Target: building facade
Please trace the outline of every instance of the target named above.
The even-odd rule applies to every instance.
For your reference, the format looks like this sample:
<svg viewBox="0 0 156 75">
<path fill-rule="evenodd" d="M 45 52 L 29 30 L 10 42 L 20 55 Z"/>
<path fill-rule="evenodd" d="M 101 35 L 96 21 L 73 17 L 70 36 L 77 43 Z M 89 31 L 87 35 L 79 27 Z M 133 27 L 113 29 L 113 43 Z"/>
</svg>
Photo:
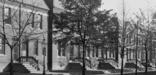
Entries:
<svg viewBox="0 0 156 75">
<path fill-rule="evenodd" d="M 23 62 L 27 59 L 32 61 L 27 61 L 31 63 L 33 60 L 34 62 L 33 63 L 37 65 L 38 65 L 39 68 L 43 69 L 43 56 L 45 53 L 45 57 L 46 59 L 47 57 L 47 40 L 48 42 L 47 36 L 48 20 L 48 10 L 49 10 L 47 6 L 43 0 L 1 0 L 0 3 L 0 12 L 1 12 L 0 16 L 1 24 L 0 22 L 1 27 L 1 31 L 0 48 L 0 62 L 3 67 L 1 69 L 2 72 L 4 68 L 11 60 L 11 49 L 9 48 L 13 47 L 12 53 L 13 61 L 14 63 Z M 57 44 L 54 44 L 53 42 L 53 52 L 51 53 L 53 56 L 54 61 L 50 64 L 57 65 L 57 58 L 59 58 L 57 54 L 58 49 L 57 48 Z M 62 9 L 54 7 L 54 9 L 53 7 L 54 13 L 59 13 L 63 11 Z M 56 66 L 53 66 L 53 69 L 56 69 Z M 46 63 L 47 64 L 47 59 L 45 61 L 45 65 Z M 4 35 L 6 36 L 4 39 Z M 47 65 L 46 66 L 46 70 L 47 69 Z"/>
<path fill-rule="evenodd" d="M 48 43 L 48 11 L 49 9 L 46 4 L 43 0 L 0 0 L 0 27 L 1 25 L 0 33 L 4 35 L 1 35 L 0 36 L 0 65 L 2 65 L 1 71 L 3 71 L 3 69 L 9 62 L 10 64 L 11 56 L 11 52 L 10 45 L 13 45 L 13 52 L 12 54 L 14 63 L 24 62 L 28 59 L 32 60 L 32 61 L 26 61 L 31 63 L 33 61 L 34 64 L 38 65 L 39 69 L 43 69 L 44 54 L 46 59 L 45 64 L 48 62 L 47 57 L 48 52 L 47 47 Z M 87 45 L 86 49 L 86 53 L 85 55 L 86 59 L 90 61 L 92 65 L 97 64 L 101 60 L 112 60 L 119 65 L 121 65 L 120 51 L 119 38 L 119 24 L 109 24 L 113 27 L 111 28 L 106 27 L 103 32 L 108 32 L 102 37 L 103 42 L 100 40 L 95 41 L 96 45 L 90 44 Z M 53 40 L 52 47 L 52 60 L 52 70 L 64 70 L 69 62 L 75 62 L 75 59 L 82 59 L 83 54 L 83 50 L 82 45 L 78 44 L 79 43 L 74 42 L 69 45 L 65 46 L 62 46 L 62 42 L 61 41 L 56 43 Z M 144 39 L 140 37 L 136 38 L 136 35 L 132 35 L 128 34 L 127 36 L 126 34 L 126 44 L 128 44 L 126 48 L 125 49 L 125 58 L 124 56 L 125 63 L 131 61 L 135 61 L 136 57 L 136 41 L 137 39 L 138 40 L 138 44 L 137 55 L 138 61 L 144 61 L 145 59 L 145 54 Z M 155 34 L 153 31 L 149 41 L 149 46 L 148 57 L 150 62 L 154 62 L 155 63 L 155 40 Z M 65 10 L 58 8 L 54 6 L 53 11 L 55 15 L 55 13 L 59 14 Z M 18 43 L 15 45 L 14 47 L 14 43 Z M 78 62 L 82 63 L 82 60 Z M 11 44 L 8 44 L 8 40 L 9 42 Z M 6 38 L 3 36 L 6 35 Z M 46 69 L 47 69 L 47 65 L 46 65 Z M 6 30 L 5 35 L 4 33 Z M 108 62 L 111 63 L 111 61 Z"/>
<path fill-rule="evenodd" d="M 144 28 L 140 26 L 139 25 L 141 24 L 138 24 L 138 28 L 134 26 L 136 25 L 134 24 L 133 24 L 129 22 L 129 24 L 127 21 L 127 26 L 130 26 L 126 28 L 128 29 L 127 30 L 135 31 L 132 33 L 130 32 L 126 34 L 126 46 L 127 44 L 125 51 L 125 58 L 126 62 L 124 63 L 129 62 L 134 62 L 135 64 L 136 60 L 136 58 L 138 62 L 141 63 L 146 63 L 146 58 L 147 60 L 147 62 L 150 64 L 155 64 L 155 51 L 156 53 L 155 46 L 155 31 L 151 29 L 153 29 L 156 27 L 151 27 L 155 24 L 153 23 L 152 22 L 148 24 L 150 26 L 148 26 L 145 28 Z M 146 56 L 147 54 L 147 58 Z M 143 30 L 144 29 L 146 30 Z"/>
<path fill-rule="evenodd" d="M 5 25 L 6 36 L 5 40 L 2 35 L 2 38 L 0 40 L 0 58 L 2 65 L 10 63 L 11 58 L 11 52 L 10 47 L 7 42 L 6 44 L 6 39 L 11 43 L 9 44 L 14 45 L 14 43 L 17 43 L 12 50 L 13 52 L 12 54 L 14 63 L 22 62 L 27 59 L 33 60 L 36 65 L 37 63 L 42 70 L 43 66 L 43 54 L 46 54 L 45 59 L 46 57 L 45 63 L 47 64 L 47 55 L 48 51 L 47 44 L 48 39 L 47 38 L 48 22 L 47 17 L 48 19 L 48 10 L 49 10 L 47 6 L 43 0 L 1 0 L 0 3 L 1 20 L 0 26 L 1 25 L 2 26 L 1 30 L 3 30 L 3 26 Z M 107 34 L 106 38 L 111 38 L 104 41 L 109 40 L 105 45 L 99 46 L 101 45 L 91 46 L 93 45 L 88 45 L 86 51 L 86 58 L 89 58 L 89 60 L 94 59 L 98 60 L 99 59 L 110 60 L 118 61 L 118 34 L 119 24 L 114 24 L 115 27 L 114 32 L 110 31 Z M 82 57 L 83 52 L 82 49 L 82 45 L 72 44 L 63 48 L 60 43 L 57 43 L 53 42 L 52 46 L 52 60 L 53 70 L 61 70 L 65 69 L 65 67 L 73 58 L 77 58 Z M 54 13 L 59 13 L 63 11 L 63 9 L 58 8 L 54 7 L 53 10 Z M 42 50 L 46 48 L 46 52 Z M 19 39 L 20 34 L 22 34 L 20 38 Z M 2 68 L 1 72 L 4 69 Z M 96 62 L 92 62 L 93 64 Z M 0 32 L 4 33 L 3 31 Z M 112 30 L 111 27 L 110 30 Z M 32 61 L 27 61 L 30 62 Z M 47 69 L 47 65 L 46 66 Z"/>
</svg>

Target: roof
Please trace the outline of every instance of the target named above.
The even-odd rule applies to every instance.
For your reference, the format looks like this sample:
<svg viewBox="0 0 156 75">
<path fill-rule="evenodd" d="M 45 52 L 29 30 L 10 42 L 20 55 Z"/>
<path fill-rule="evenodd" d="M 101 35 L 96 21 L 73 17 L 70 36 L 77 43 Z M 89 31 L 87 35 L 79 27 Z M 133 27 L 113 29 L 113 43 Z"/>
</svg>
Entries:
<svg viewBox="0 0 156 75">
<path fill-rule="evenodd" d="M 23 3 L 22 6 L 23 7 L 29 9 L 34 9 L 34 7 L 36 11 L 41 11 L 39 12 L 47 13 L 49 9 L 48 8 L 44 8 L 37 6 L 33 6 L 35 5 Z M 18 5 L 22 2 L 15 1 L 17 2 L 7 1 L 4 3 L 9 5 L 16 6 L 20 6 Z M 59 13 L 64 11 L 64 10 L 60 8 L 54 7 L 53 10 L 54 13 Z M 0 3 L 3 3 L 1 0 L 0 1 Z"/>
</svg>

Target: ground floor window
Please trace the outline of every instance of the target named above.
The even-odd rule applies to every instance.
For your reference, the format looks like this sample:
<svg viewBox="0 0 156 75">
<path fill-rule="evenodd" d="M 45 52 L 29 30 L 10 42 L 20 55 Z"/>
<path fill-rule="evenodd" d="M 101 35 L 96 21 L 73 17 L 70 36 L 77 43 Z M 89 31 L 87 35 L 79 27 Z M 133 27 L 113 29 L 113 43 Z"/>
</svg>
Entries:
<svg viewBox="0 0 156 75">
<path fill-rule="evenodd" d="M 0 54 L 5 54 L 5 42 L 3 38 L 4 37 L 0 37 Z"/>
<path fill-rule="evenodd" d="M 127 51 L 127 60 L 131 60 L 135 59 L 135 53 L 136 53 L 134 49 L 129 49 L 125 50 Z"/>
<path fill-rule="evenodd" d="M 69 47 L 70 51 L 70 57 L 73 57 L 74 55 L 74 45 L 72 45 Z"/>
<path fill-rule="evenodd" d="M 65 56 L 65 51 L 66 47 L 61 44 L 63 43 L 59 42 L 58 45 L 58 56 Z"/>
<path fill-rule="evenodd" d="M 37 55 L 38 55 L 38 42 L 39 44 L 38 39 L 36 39 L 34 43 L 34 54 Z"/>
</svg>

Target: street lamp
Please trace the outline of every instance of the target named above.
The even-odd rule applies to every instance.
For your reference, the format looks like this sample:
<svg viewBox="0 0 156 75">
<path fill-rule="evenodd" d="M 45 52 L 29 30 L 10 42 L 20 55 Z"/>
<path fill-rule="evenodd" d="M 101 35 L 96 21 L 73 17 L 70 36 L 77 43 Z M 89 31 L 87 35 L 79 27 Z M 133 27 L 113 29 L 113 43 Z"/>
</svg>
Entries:
<svg viewBox="0 0 156 75">
<path fill-rule="evenodd" d="M 45 60 L 46 52 L 45 41 L 45 37 L 42 42 L 43 48 L 42 47 L 43 53 L 43 75 L 45 75 Z"/>
</svg>

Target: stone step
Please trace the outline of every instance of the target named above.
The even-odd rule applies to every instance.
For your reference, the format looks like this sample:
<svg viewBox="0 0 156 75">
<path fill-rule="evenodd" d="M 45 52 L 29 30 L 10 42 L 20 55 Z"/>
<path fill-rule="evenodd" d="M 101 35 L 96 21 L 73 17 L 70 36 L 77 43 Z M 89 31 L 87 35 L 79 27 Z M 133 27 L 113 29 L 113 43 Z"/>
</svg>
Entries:
<svg viewBox="0 0 156 75">
<path fill-rule="evenodd" d="M 32 73 L 39 73 L 41 72 L 37 70 L 32 66 L 28 63 L 23 63 L 24 66 Z"/>
<path fill-rule="evenodd" d="M 110 63 L 115 69 L 119 69 L 118 64 L 118 63 L 113 60 L 107 62 Z"/>
<path fill-rule="evenodd" d="M 3 72 L 3 69 L 9 64 L 5 62 L 1 62 L 0 65 L 0 72 Z"/>
<path fill-rule="evenodd" d="M 101 62 L 99 62 L 98 67 L 96 68 L 105 70 L 110 69 L 114 69 L 116 68 L 109 63 Z"/>
</svg>

